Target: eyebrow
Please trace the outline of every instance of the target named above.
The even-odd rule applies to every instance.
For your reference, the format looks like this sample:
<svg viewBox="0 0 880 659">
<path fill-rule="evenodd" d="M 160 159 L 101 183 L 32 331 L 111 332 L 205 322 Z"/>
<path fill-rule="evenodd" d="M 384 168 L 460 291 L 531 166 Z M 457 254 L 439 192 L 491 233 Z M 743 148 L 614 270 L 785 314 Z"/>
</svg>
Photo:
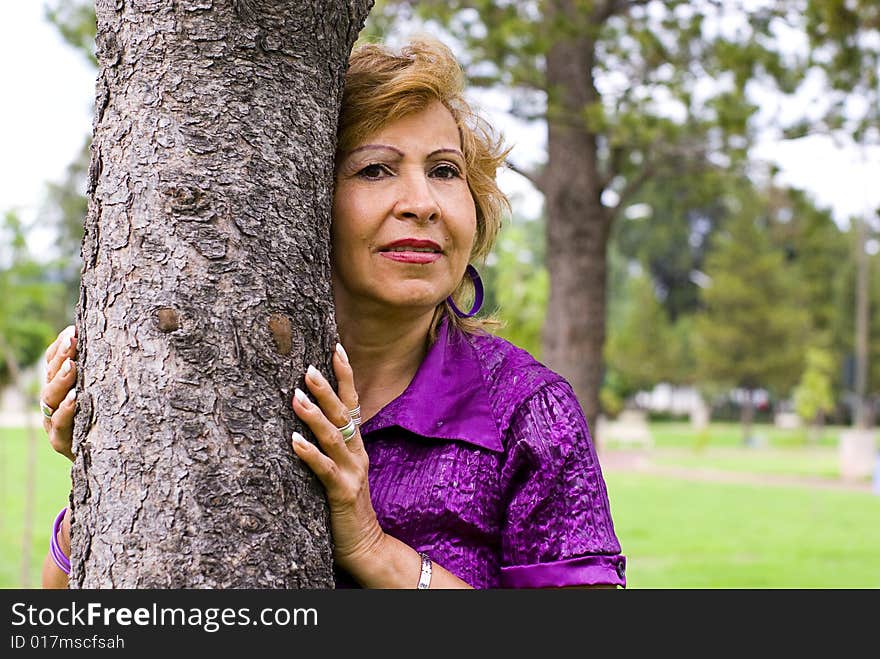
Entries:
<svg viewBox="0 0 880 659">
<path fill-rule="evenodd" d="M 400 150 L 393 146 L 380 144 L 367 144 L 353 149 L 347 153 L 349 156 L 362 150 L 375 149 L 390 150 L 400 157 L 404 157 L 405 154 Z M 429 158 L 441 153 L 453 153 L 464 159 L 463 155 L 459 150 L 451 148 L 441 148 L 435 150 L 428 154 Z"/>
<path fill-rule="evenodd" d="M 374 149 L 390 150 L 402 157 L 404 156 L 403 152 L 396 148 L 389 145 L 375 144 L 368 144 L 355 148 L 348 152 L 348 156 L 363 150 Z"/>
<path fill-rule="evenodd" d="M 458 149 L 448 148 L 442 148 L 431 152 L 427 157 L 432 157 L 438 154 L 443 153 L 452 153 L 464 159 L 464 155 Z"/>
</svg>

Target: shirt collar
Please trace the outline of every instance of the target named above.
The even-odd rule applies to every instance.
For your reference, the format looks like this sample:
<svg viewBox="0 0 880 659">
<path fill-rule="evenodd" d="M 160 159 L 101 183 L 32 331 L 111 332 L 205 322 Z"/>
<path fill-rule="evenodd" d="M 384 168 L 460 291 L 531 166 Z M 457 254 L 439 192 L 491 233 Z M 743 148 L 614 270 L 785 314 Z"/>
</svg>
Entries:
<svg viewBox="0 0 880 659">
<path fill-rule="evenodd" d="M 474 349 L 463 333 L 454 329 L 450 331 L 448 318 L 443 318 L 438 328 L 437 338 L 405 391 L 383 408 L 361 428 L 364 435 L 388 427 L 397 426 L 418 435 L 437 439 L 460 440 L 494 451 L 503 451 L 502 438 L 494 418 L 488 392 L 483 377 L 482 366 Z"/>
</svg>

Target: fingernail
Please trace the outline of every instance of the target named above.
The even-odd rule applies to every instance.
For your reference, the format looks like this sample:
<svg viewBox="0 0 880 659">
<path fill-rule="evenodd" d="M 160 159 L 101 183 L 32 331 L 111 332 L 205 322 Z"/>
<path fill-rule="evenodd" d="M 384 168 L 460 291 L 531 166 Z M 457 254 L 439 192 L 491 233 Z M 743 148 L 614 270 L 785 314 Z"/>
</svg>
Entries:
<svg viewBox="0 0 880 659">
<path fill-rule="evenodd" d="M 336 345 L 336 351 L 342 359 L 344 363 L 349 364 L 348 356 L 345 350 L 341 344 L 337 342 Z"/>
<path fill-rule="evenodd" d="M 72 363 L 70 359 L 66 359 L 63 363 L 61 368 L 60 370 L 62 375 L 65 375 L 70 372 L 70 371 L 72 367 Z"/>
<path fill-rule="evenodd" d="M 307 396 L 303 391 L 298 388 L 295 388 L 295 398 L 299 401 L 305 405 L 309 405 L 310 403 Z"/>
<path fill-rule="evenodd" d="M 73 387 L 68 393 L 65 398 L 64 402 L 68 403 L 74 401 L 77 397 L 77 389 Z"/>
<path fill-rule="evenodd" d="M 309 365 L 307 369 L 307 375 L 314 380 L 320 382 L 323 378 L 319 371 L 312 365 Z"/>
<path fill-rule="evenodd" d="M 294 431 L 292 435 L 292 439 L 294 443 L 300 446 L 306 447 L 308 444 L 307 440 L 299 433 Z"/>
</svg>

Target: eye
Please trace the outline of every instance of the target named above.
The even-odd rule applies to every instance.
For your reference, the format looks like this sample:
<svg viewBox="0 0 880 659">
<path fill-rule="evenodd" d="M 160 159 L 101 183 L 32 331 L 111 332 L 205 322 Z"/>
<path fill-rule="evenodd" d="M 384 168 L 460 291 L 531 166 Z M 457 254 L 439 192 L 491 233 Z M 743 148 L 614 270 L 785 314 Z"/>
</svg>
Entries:
<svg viewBox="0 0 880 659">
<path fill-rule="evenodd" d="M 358 175 L 363 178 L 374 180 L 384 178 L 385 175 L 389 175 L 392 173 L 388 167 L 379 163 L 371 163 L 359 170 Z"/>
<path fill-rule="evenodd" d="M 431 169 L 431 175 L 436 178 L 445 179 L 461 178 L 461 171 L 457 166 L 451 163 L 442 163 Z"/>
</svg>

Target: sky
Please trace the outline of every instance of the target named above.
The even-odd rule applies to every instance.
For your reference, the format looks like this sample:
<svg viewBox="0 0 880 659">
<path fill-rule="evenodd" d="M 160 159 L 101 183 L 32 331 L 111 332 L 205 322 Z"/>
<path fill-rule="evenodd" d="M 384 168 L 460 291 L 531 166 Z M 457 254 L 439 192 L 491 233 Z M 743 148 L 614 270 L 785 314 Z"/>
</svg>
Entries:
<svg viewBox="0 0 880 659">
<path fill-rule="evenodd" d="M 66 167 L 74 159 L 90 131 L 96 74 L 84 57 L 63 42 L 54 27 L 44 20 L 42 0 L 17 0 L 3 3 L 0 16 L 0 86 L 4 98 L 0 106 L 0 214 L 15 208 L 26 221 L 34 218 L 45 195 L 46 182 L 59 182 L 63 179 Z"/>
<path fill-rule="evenodd" d="M 16 0 L 5 2 L 0 17 L 0 81 L 4 99 L 0 104 L 0 213 L 14 208 L 26 222 L 36 221 L 48 182 L 61 182 L 67 166 L 76 156 L 91 128 L 96 74 L 83 56 L 62 41 L 56 29 L 43 18 L 43 0 Z M 863 216 L 868 208 L 880 206 L 880 149 L 862 153 L 853 148 L 836 145 L 828 138 L 818 136 L 785 143 L 770 141 L 759 145 L 753 153 L 763 159 L 776 161 L 782 170 L 779 181 L 805 189 L 819 205 L 830 209 L 840 226 L 846 226 L 851 216 Z M 540 161 L 544 143 L 543 130 L 524 126 L 498 111 L 505 105 L 502 99 L 485 96 L 477 100 L 512 146 L 511 160 L 523 167 Z M 525 217 L 535 217 L 540 211 L 541 199 L 521 177 L 511 172 L 502 172 L 499 176 L 500 185 L 513 199 L 515 208 Z M 40 228 L 36 226 L 35 236 L 41 238 Z"/>
</svg>

